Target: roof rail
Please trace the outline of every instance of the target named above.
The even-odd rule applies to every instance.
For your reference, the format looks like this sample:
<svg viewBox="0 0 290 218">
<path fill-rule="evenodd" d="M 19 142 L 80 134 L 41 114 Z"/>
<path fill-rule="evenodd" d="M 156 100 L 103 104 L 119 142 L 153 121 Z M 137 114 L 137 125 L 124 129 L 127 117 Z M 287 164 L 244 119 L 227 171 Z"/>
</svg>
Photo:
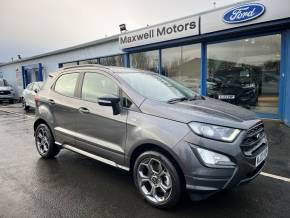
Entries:
<svg viewBox="0 0 290 218">
<path fill-rule="evenodd" d="M 65 67 L 60 68 L 60 70 L 69 69 L 77 68 L 88 67 L 99 67 L 108 69 L 108 67 L 100 64 L 80 64 L 82 65 L 78 65 Z"/>
</svg>

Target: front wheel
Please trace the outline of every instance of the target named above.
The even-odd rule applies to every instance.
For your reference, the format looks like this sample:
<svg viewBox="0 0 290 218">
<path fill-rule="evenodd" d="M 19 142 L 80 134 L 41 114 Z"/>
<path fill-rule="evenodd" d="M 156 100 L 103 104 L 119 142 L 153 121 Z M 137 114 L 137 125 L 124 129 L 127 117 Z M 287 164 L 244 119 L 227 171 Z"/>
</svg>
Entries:
<svg viewBox="0 0 290 218">
<path fill-rule="evenodd" d="M 54 138 L 49 128 L 46 124 L 40 124 L 37 128 L 35 132 L 35 143 L 39 154 L 44 158 L 52 158 L 56 156 L 59 152 L 60 151 L 59 147 L 55 144 Z"/>
<path fill-rule="evenodd" d="M 172 163 L 167 157 L 160 153 L 155 151 L 148 151 L 141 154 L 137 159 L 134 166 L 134 170 L 133 175 L 135 184 L 140 193 L 147 202 L 156 207 L 161 208 L 167 208 L 175 206 L 179 201 L 182 193 L 181 180 L 175 167 Z"/>
</svg>

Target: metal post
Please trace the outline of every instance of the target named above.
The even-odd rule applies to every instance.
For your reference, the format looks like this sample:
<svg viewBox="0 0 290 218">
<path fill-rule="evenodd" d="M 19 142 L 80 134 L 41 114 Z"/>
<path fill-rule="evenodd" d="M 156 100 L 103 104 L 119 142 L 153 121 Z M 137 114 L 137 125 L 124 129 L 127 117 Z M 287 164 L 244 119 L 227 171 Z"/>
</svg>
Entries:
<svg viewBox="0 0 290 218">
<path fill-rule="evenodd" d="M 128 67 L 129 69 L 130 66 L 129 55 L 130 54 L 126 53 L 124 55 L 124 67 Z"/>
<path fill-rule="evenodd" d="M 40 62 L 38 65 L 38 81 L 43 81 L 43 70 L 42 65 Z"/>
<path fill-rule="evenodd" d="M 159 51 L 158 55 L 159 53 L 158 64 L 159 72 L 158 73 L 162 75 L 164 74 L 163 70 L 162 69 L 162 53 L 161 49 L 157 50 Z"/>
<path fill-rule="evenodd" d="M 290 84 L 290 62 L 288 61 L 290 58 L 290 30 L 288 30 L 282 33 L 281 59 L 281 63 L 280 84 L 279 105 L 279 113 L 282 114 L 283 121 L 284 121 L 286 125 L 290 126 L 290 86 L 287 84 Z"/>
<path fill-rule="evenodd" d="M 21 66 L 22 75 L 23 85 L 23 89 L 27 88 L 26 87 L 25 80 L 26 80 L 25 75 L 26 77 L 25 72 L 25 67 L 23 66 Z"/>
<path fill-rule="evenodd" d="M 207 45 L 204 41 L 202 44 L 201 42 L 201 64 L 200 68 L 201 74 L 201 80 L 200 85 L 201 89 L 200 94 L 204 96 L 206 95 L 206 87 L 207 71 Z"/>
</svg>

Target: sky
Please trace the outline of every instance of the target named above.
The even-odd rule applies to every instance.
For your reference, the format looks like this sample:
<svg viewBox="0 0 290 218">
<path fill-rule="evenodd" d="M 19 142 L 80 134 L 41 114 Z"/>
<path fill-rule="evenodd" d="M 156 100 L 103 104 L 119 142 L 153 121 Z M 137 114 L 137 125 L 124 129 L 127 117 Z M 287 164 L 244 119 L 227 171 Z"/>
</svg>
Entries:
<svg viewBox="0 0 290 218">
<path fill-rule="evenodd" d="M 142 0 L 121 0 L 123 1 L 113 0 L 0 0 L 0 63 L 10 61 L 12 57 L 16 60 L 18 53 L 23 58 L 91 41 L 109 36 L 114 35 L 119 33 L 119 24 L 125 23 L 128 30 L 132 30 L 143 27 L 147 25 L 153 25 L 162 22 L 182 17 L 214 8 L 214 1 L 217 7 L 237 2 L 239 0 Z"/>
</svg>

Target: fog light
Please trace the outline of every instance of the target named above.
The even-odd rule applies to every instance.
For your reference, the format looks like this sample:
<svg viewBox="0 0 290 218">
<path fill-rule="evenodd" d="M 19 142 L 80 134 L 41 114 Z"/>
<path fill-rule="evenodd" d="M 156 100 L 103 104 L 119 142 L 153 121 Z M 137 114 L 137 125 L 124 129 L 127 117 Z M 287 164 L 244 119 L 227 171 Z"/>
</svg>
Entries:
<svg viewBox="0 0 290 218">
<path fill-rule="evenodd" d="M 211 151 L 205 149 L 199 148 L 197 148 L 197 150 L 201 158 L 205 164 L 214 165 L 224 165 L 231 166 L 235 165 L 227 156 Z"/>
</svg>

